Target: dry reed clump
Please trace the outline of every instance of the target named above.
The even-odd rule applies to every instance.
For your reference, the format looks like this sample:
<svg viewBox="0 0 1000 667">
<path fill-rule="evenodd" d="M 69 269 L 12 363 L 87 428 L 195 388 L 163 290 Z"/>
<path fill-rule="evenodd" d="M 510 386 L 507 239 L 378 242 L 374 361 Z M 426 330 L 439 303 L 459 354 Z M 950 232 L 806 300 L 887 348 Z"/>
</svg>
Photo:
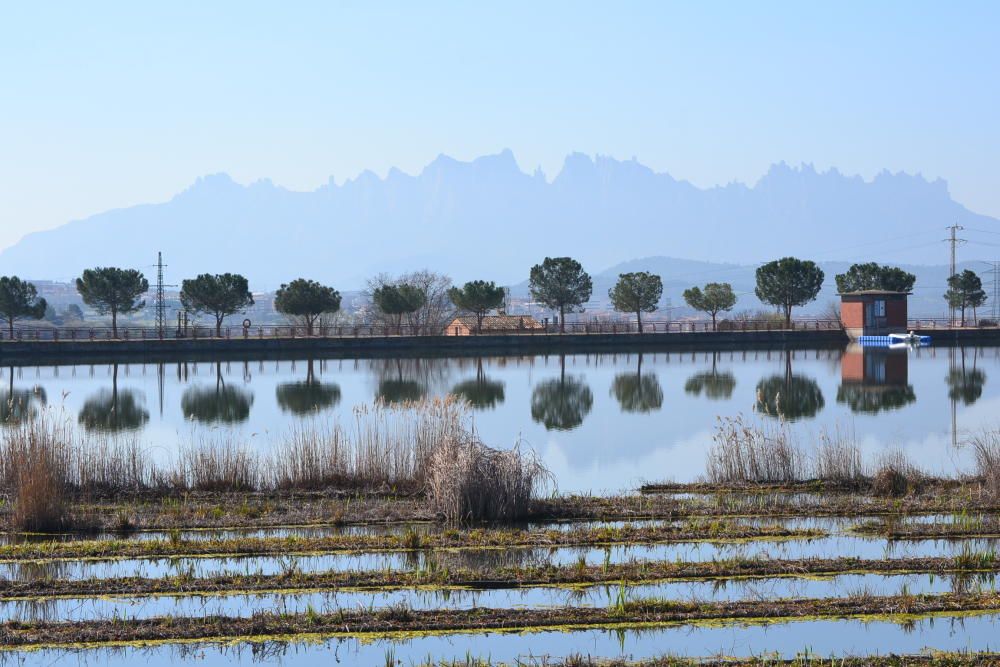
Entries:
<svg viewBox="0 0 1000 667">
<path fill-rule="evenodd" d="M 911 462 L 901 450 L 891 450 L 880 455 L 871 482 L 871 493 L 876 496 L 891 497 L 902 497 L 917 488 L 926 476 L 918 467 Z"/>
<path fill-rule="evenodd" d="M 993 497 L 1000 497 L 1000 430 L 995 429 L 982 431 L 970 441 L 973 451 L 976 467 L 976 474 L 981 480 L 985 491 Z"/>
<path fill-rule="evenodd" d="M 26 424 L 17 426 L 4 434 L 0 455 L 2 459 L 0 471 L 4 486 L 12 500 L 13 510 L 10 519 L 12 528 L 25 531 L 51 531 L 63 529 L 69 522 L 67 509 L 66 478 L 68 447 L 63 437 L 65 429 L 56 423 L 49 423 L 47 428 L 31 428 Z"/>
<path fill-rule="evenodd" d="M 720 418 L 713 439 L 714 443 L 707 455 L 706 474 L 709 482 L 721 484 L 746 483 L 787 483 L 804 479 L 805 463 L 803 455 L 791 440 L 789 431 L 782 424 L 765 426 L 748 423 L 741 415 L 734 418 Z"/>
<path fill-rule="evenodd" d="M 451 522 L 492 521 L 510 521 L 526 517 L 531 501 L 551 482 L 551 475 L 533 452 L 524 450 L 519 446 L 509 450 L 499 450 L 486 446 L 471 432 L 441 440 L 431 452 L 426 471 L 427 489 L 435 509 Z"/>
<path fill-rule="evenodd" d="M 818 479 L 844 485 L 855 485 L 868 481 L 868 476 L 861 450 L 854 438 L 846 435 L 838 429 L 832 432 L 822 432 L 816 451 L 814 477 Z"/>
</svg>

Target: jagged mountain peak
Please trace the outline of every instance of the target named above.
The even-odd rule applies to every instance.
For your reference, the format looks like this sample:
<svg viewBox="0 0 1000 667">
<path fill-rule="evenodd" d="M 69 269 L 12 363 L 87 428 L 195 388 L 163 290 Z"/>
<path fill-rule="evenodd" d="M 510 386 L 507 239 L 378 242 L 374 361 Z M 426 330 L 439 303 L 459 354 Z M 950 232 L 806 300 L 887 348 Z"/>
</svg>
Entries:
<svg viewBox="0 0 1000 667">
<path fill-rule="evenodd" d="M 594 271 L 628 258 L 656 255 L 709 258 L 717 262 L 754 263 L 777 256 L 827 254 L 825 259 L 938 262 L 940 247 L 897 253 L 890 243 L 860 256 L 829 257 L 828 248 L 858 247 L 855 239 L 903 237 L 956 222 L 973 227 L 1000 229 L 995 219 L 976 215 L 950 199 L 944 180 L 927 181 L 922 176 L 887 172 L 868 180 L 832 169 L 817 171 L 814 165 L 775 164 L 752 186 L 736 182 L 720 187 L 700 188 L 632 160 L 573 152 L 550 182 L 538 168 L 531 175 L 520 168 L 512 151 L 506 149 L 465 162 L 442 154 L 413 176 L 393 167 L 383 179 L 368 169 L 338 185 L 332 179 L 312 192 L 292 192 L 265 179 L 243 186 L 224 173 L 204 175 L 170 201 L 110 211 L 46 232 L 33 234 L 0 253 L 1 271 L 32 278 L 76 275 L 89 265 L 147 266 L 158 249 L 166 254 L 174 282 L 199 271 L 224 269 L 244 272 L 258 288 L 274 287 L 304 272 L 345 289 L 358 288 L 374 272 L 430 268 L 451 274 L 456 280 L 483 278 L 511 285 L 524 279 L 530 266 L 545 256 L 573 255 Z"/>
</svg>

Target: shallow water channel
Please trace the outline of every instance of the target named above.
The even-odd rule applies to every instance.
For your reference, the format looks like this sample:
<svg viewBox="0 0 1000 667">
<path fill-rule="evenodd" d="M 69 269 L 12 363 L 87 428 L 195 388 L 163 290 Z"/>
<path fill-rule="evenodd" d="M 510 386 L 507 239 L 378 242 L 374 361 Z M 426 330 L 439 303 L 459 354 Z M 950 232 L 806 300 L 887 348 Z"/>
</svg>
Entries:
<svg viewBox="0 0 1000 667">
<path fill-rule="evenodd" d="M 464 661 L 469 655 L 500 661 L 541 662 L 543 657 L 577 654 L 634 659 L 662 656 L 742 656 L 772 654 L 790 657 L 807 651 L 814 656 L 839 656 L 893 652 L 901 654 L 916 654 L 930 647 L 947 651 L 981 651 L 997 649 L 1000 632 L 1000 615 L 942 616 L 903 624 L 886 621 L 832 620 L 780 622 L 762 625 L 730 624 L 708 626 L 684 625 L 637 631 L 596 630 L 428 635 L 400 641 L 349 638 L 305 643 L 266 642 L 252 645 L 167 645 L 151 648 L 91 649 L 71 652 L 48 650 L 13 654 L 5 658 L 15 664 L 36 667 L 58 664 L 127 667 L 139 662 L 150 667 L 167 667 L 181 660 L 196 660 L 201 664 L 214 666 L 257 663 L 280 664 L 288 667 L 335 663 L 365 665 L 384 665 L 390 656 L 403 665 L 420 664 L 431 655 L 435 661 L 454 660 Z"/>
<path fill-rule="evenodd" d="M 302 613 L 381 608 L 402 605 L 415 610 L 486 608 L 536 608 L 566 606 L 606 608 L 623 599 L 659 598 L 686 601 L 759 600 L 786 598 L 832 598 L 859 594 L 882 595 L 936 593 L 994 590 L 995 578 L 991 575 L 977 575 L 958 578 L 924 574 L 903 575 L 849 574 L 823 578 L 791 577 L 706 581 L 688 581 L 642 584 L 603 584 L 573 587 L 532 587 L 512 589 L 460 590 L 324 591 L 320 592 L 130 597 L 93 597 L 0 601 L 0 622 L 10 620 L 33 621 L 117 619 L 132 619 L 162 616 L 194 616 L 219 615 L 247 617 L 259 612 Z"/>
</svg>

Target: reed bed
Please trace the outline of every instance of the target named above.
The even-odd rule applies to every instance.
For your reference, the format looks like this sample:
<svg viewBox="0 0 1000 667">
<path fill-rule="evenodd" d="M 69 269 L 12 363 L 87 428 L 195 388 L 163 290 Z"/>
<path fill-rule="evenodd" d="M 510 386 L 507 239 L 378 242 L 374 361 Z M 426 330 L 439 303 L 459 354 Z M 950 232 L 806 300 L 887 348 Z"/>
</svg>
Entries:
<svg viewBox="0 0 1000 667">
<path fill-rule="evenodd" d="M 883 453 L 871 464 L 866 464 L 860 447 L 851 432 L 839 430 L 821 433 L 812 451 L 796 442 L 787 422 L 756 422 L 739 417 L 720 419 L 706 461 L 706 482 L 720 485 L 785 484 L 820 481 L 844 488 L 868 490 L 876 495 L 900 497 L 929 480 L 927 475 L 908 459 L 900 449 Z M 983 440 L 980 468 L 989 468 L 989 463 L 994 462 L 1000 483 L 1000 435 L 990 441 Z"/>
<path fill-rule="evenodd" d="M 524 515 L 531 499 L 549 477 L 536 456 L 518 447 L 509 451 L 491 449 L 480 443 L 473 430 L 467 404 L 451 398 L 402 404 L 377 403 L 356 408 L 349 423 L 316 424 L 293 431 L 270 451 L 262 452 L 226 435 L 209 435 L 193 441 L 163 463 L 154 460 L 149 449 L 143 447 L 134 436 L 91 435 L 81 432 L 55 410 L 0 433 L 0 490 L 13 502 L 12 528 L 48 531 L 65 526 L 70 518 L 65 508 L 71 498 L 133 497 L 146 494 L 253 492 L 325 490 L 428 494 L 439 511 L 451 520 L 512 519 Z"/>
</svg>

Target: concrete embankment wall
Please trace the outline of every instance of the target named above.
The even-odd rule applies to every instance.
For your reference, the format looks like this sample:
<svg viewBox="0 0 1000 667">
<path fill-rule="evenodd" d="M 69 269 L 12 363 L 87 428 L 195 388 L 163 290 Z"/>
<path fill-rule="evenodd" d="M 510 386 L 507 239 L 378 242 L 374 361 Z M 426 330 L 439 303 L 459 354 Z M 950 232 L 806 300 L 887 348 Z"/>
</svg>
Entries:
<svg viewBox="0 0 1000 667">
<path fill-rule="evenodd" d="M 614 334 L 556 334 L 453 336 L 406 336 L 339 338 L 264 338 L 83 341 L 0 341 L 0 364 L 96 363 L 113 361 L 132 362 L 210 358 L 295 357 L 475 356 L 489 354 L 531 354 L 591 352 L 613 352 L 618 350 L 733 349 L 793 347 L 804 348 L 841 346 L 848 340 L 842 331 L 833 330 L 813 331 L 696 332 L 678 333 Z"/>
<path fill-rule="evenodd" d="M 925 328 L 913 330 L 915 334 L 930 336 L 934 345 L 1000 345 L 1000 328 L 965 328 L 947 329 Z"/>
</svg>

